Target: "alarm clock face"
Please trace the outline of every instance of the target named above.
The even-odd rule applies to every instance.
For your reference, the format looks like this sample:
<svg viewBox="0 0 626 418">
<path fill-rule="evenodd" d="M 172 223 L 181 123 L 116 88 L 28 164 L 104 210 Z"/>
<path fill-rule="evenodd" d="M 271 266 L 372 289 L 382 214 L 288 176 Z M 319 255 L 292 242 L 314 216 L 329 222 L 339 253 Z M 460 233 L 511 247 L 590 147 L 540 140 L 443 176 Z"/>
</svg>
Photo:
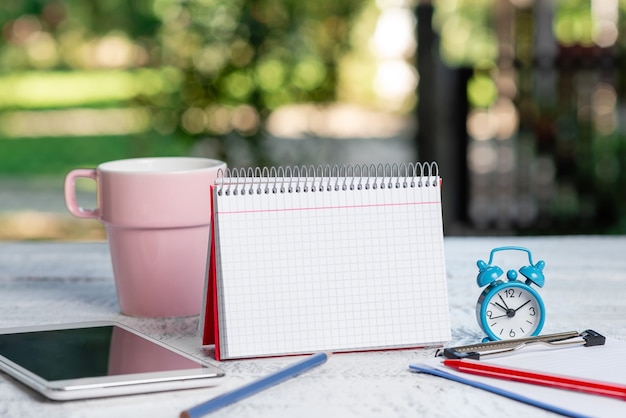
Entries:
<svg viewBox="0 0 626 418">
<path fill-rule="evenodd" d="M 479 298 L 477 306 L 477 315 L 482 328 L 492 340 L 499 340 L 519 338 L 538 335 L 543 325 L 545 314 L 544 306 L 541 298 L 534 289 L 521 282 L 496 282 L 486 288 Z"/>
</svg>

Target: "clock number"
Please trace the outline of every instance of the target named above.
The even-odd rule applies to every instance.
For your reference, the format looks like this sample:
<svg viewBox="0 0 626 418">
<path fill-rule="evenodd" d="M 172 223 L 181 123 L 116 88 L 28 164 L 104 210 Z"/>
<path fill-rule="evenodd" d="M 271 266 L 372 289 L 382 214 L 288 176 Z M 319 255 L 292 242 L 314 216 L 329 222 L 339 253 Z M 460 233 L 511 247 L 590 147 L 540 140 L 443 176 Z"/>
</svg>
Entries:
<svg viewBox="0 0 626 418">
<path fill-rule="evenodd" d="M 511 288 L 512 289 L 507 289 L 505 290 L 505 294 L 507 298 L 511 298 L 515 297 L 515 290 Z"/>
<path fill-rule="evenodd" d="M 492 317 L 492 312 L 493 311 L 489 310 L 487 312 L 486 310 L 486 315 L 490 320 Z"/>
<path fill-rule="evenodd" d="M 529 314 L 530 316 L 534 316 L 536 315 L 535 308 L 536 307 L 531 306 L 529 309 Z"/>
<path fill-rule="evenodd" d="M 509 335 L 510 338 L 514 338 L 516 334 L 515 334 L 514 330 L 510 330 Z"/>
</svg>

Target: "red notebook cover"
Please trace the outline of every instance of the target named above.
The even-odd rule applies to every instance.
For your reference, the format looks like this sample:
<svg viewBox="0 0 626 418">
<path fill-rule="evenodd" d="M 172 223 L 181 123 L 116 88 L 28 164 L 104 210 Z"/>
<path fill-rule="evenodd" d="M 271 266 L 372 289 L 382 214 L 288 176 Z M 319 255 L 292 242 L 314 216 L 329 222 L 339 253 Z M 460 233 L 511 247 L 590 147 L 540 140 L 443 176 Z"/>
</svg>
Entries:
<svg viewBox="0 0 626 418">
<path fill-rule="evenodd" d="M 211 228 L 209 248 L 209 263 L 207 275 L 207 290 L 204 317 L 202 343 L 204 345 L 215 344 L 216 359 L 219 359 L 219 345 L 217 319 L 217 298 L 216 277 L 215 234 L 215 212 L 213 211 L 211 217 Z M 211 206 L 214 206 L 213 197 L 213 186 L 211 186 Z"/>
</svg>

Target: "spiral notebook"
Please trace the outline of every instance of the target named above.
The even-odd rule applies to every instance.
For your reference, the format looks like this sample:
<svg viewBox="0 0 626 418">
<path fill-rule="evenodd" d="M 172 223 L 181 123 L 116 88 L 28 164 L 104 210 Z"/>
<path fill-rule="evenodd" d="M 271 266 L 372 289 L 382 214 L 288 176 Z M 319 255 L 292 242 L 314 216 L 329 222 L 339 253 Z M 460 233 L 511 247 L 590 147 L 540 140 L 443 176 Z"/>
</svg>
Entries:
<svg viewBox="0 0 626 418">
<path fill-rule="evenodd" d="M 216 359 L 246 358 L 328 351 L 332 352 L 406 348 L 440 344 L 450 339 L 450 324 L 444 254 L 440 179 L 436 163 L 390 165 L 238 169 L 221 171 L 212 189 L 213 215 L 203 329 L 203 344 L 215 344 Z"/>
</svg>

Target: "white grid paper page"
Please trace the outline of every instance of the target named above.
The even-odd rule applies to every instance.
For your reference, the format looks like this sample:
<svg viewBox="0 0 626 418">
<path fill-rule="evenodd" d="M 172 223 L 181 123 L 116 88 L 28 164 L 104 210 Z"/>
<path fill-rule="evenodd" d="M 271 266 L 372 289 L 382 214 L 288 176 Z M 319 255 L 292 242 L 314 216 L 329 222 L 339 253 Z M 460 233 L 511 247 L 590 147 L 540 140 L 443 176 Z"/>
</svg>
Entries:
<svg viewBox="0 0 626 418">
<path fill-rule="evenodd" d="M 215 204 L 219 343 L 222 359 L 321 351 L 348 351 L 366 349 L 411 347 L 445 341 L 450 338 L 449 314 L 445 273 L 439 179 L 430 177 L 432 186 L 342 190 L 294 191 L 303 181 L 296 179 L 282 191 L 257 194 L 218 194 L 216 187 Z M 333 186 L 336 181 L 325 179 Z"/>
</svg>

